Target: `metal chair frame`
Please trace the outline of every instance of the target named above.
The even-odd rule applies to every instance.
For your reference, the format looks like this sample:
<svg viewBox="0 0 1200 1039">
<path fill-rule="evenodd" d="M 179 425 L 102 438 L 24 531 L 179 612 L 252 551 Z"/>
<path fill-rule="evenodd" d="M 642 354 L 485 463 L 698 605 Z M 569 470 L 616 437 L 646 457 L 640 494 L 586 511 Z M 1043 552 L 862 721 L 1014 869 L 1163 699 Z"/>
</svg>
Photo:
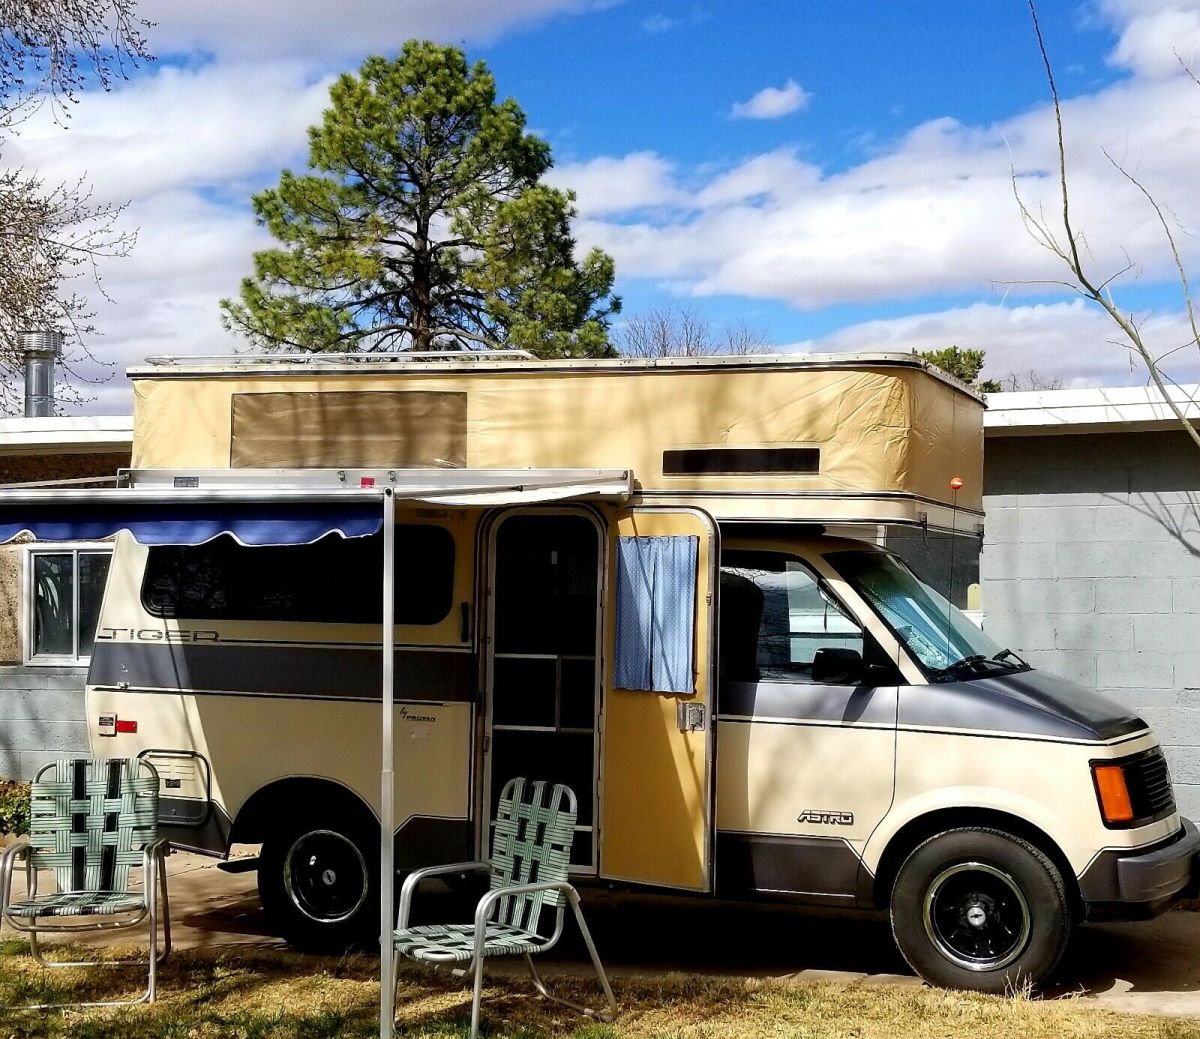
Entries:
<svg viewBox="0 0 1200 1039">
<path fill-rule="evenodd" d="M 521 952 L 535 989 L 543 998 L 568 1007 L 588 1017 L 609 1023 L 615 1018 L 618 1008 L 610 984 L 582 912 L 579 895 L 573 885 L 562 878 L 538 883 L 495 886 L 479 900 L 473 918 L 473 949 L 471 958 L 465 966 L 451 969 L 453 976 L 473 975 L 473 989 L 470 1039 L 477 1039 L 479 1031 L 487 925 L 501 899 L 549 894 L 556 911 L 553 932 L 534 950 Z M 531 956 L 548 951 L 556 945 L 564 933 L 566 904 L 571 907 L 607 1003 L 603 1009 L 591 1008 L 553 994 L 537 971 Z M 397 933 L 408 930 L 413 899 L 418 887 L 424 881 L 435 876 L 484 872 L 491 875 L 495 885 L 497 872 L 491 859 L 424 868 L 408 875 L 402 887 L 397 920 Z M 451 953 L 423 952 L 419 958 L 436 966 L 462 961 Z M 576 798 L 571 788 L 559 785 L 554 788 L 553 799 L 562 791 L 568 798 L 572 827 L 577 809 Z M 522 793 L 524 780 L 509 780 L 501 796 L 502 805 L 515 789 Z M 392 991 L 398 987 L 398 956 L 393 963 Z M 539 797 L 543 782 L 534 785 L 534 796 Z M 394 1021 L 389 1023 L 390 1035 L 394 1035 Z"/>
<path fill-rule="evenodd" d="M 137 999 L 61 1004 L 38 1004 L 10 1009 L 31 1010 L 126 1006 L 153 1003 L 156 997 L 157 967 L 167 959 L 172 949 L 169 902 L 165 860 L 170 851 L 167 839 L 154 837 L 142 845 L 141 865 L 143 881 L 140 908 L 99 915 L 111 918 L 95 922 L 49 925 L 38 920 L 60 920 L 64 917 L 49 914 L 20 919 L 11 913 L 13 872 L 18 858 L 25 862 L 27 900 L 36 899 L 38 892 L 38 856 L 44 849 L 34 847 L 28 837 L 6 848 L 0 858 L 0 927 L 6 922 L 13 930 L 29 935 L 31 955 L 44 969 L 94 967 L 122 968 L 137 965 L 141 962 L 94 960 L 63 961 L 46 959 L 39 945 L 39 935 L 108 932 L 134 928 L 148 918 L 150 934 L 147 988 Z M 131 766 L 148 770 L 157 784 L 158 774 L 150 762 L 133 760 Z M 38 782 L 44 773 L 60 764 L 54 761 L 40 769 L 33 782 Z M 111 894 L 140 894 L 132 891 L 115 892 Z M 86 916 L 73 916 L 72 921 L 84 920 Z M 162 947 L 160 952 L 159 934 L 161 924 Z M 59 889 L 60 894 L 76 893 Z"/>
</svg>

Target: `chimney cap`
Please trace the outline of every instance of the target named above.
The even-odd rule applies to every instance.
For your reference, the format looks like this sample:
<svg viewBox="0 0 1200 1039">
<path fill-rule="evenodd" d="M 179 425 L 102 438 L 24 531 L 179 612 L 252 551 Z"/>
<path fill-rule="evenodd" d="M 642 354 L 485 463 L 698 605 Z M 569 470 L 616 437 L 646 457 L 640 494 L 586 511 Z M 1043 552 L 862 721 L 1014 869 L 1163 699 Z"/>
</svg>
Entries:
<svg viewBox="0 0 1200 1039">
<path fill-rule="evenodd" d="M 26 330 L 18 333 L 18 344 L 21 353 L 26 354 L 34 353 L 51 355 L 55 357 L 62 357 L 64 337 L 62 332 L 55 330 Z"/>
</svg>

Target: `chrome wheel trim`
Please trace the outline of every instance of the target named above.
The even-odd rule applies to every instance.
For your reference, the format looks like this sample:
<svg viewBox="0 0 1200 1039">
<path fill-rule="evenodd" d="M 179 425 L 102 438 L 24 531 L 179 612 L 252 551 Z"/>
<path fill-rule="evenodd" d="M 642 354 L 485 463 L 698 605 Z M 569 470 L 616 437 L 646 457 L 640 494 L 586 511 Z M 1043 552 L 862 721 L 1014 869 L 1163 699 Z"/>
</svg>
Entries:
<svg viewBox="0 0 1200 1039">
<path fill-rule="evenodd" d="M 369 876 L 366 863 L 360 850 L 346 835 L 331 830 L 321 829 L 306 832 L 296 838 L 288 849 L 282 868 L 284 887 L 293 906 L 308 919 L 323 925 L 337 924 L 350 918 L 363 906 L 369 893 Z M 325 914 L 319 912 L 307 894 L 315 876 L 319 876 L 331 888 L 337 881 L 336 871 L 324 860 L 318 861 L 313 849 L 307 846 L 315 842 L 329 842 L 330 850 L 340 853 L 349 866 L 352 878 L 356 876 L 360 881 L 359 893 L 353 905 L 343 911 Z M 307 863 L 302 860 L 306 854 L 312 856 Z M 313 876 L 305 876 L 305 872 L 311 872 Z"/>
<path fill-rule="evenodd" d="M 1032 919 L 1025 896 L 1012 876 L 994 866 L 984 863 L 972 861 L 955 864 L 942 871 L 929 885 L 924 901 L 922 915 L 926 934 L 941 954 L 957 966 L 975 972 L 999 970 L 1010 965 L 1026 950 L 1032 931 Z M 993 884 L 1001 884 L 1006 891 L 1009 904 L 1004 907 L 1010 923 L 1015 923 L 1015 937 L 1008 948 L 1001 954 L 991 958 L 973 957 L 950 944 L 934 916 L 944 914 L 952 907 L 945 905 L 937 906 L 938 899 L 948 882 L 967 873 L 981 874 Z M 971 921 L 970 926 L 975 926 L 982 914 L 983 923 L 980 930 L 989 923 L 994 911 L 989 909 L 985 901 L 960 899 L 958 909 Z"/>
</svg>

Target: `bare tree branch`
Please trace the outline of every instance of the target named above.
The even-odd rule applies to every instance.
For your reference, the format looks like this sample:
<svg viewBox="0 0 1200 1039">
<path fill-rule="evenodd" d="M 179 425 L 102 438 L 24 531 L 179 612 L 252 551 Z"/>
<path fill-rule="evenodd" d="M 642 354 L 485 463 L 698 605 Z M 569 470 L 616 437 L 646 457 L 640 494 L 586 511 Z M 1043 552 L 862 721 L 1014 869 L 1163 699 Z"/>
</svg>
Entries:
<svg viewBox="0 0 1200 1039">
<path fill-rule="evenodd" d="M 59 395 L 72 403 L 84 399 L 78 383 L 98 380 L 82 378 L 76 364 L 86 359 L 90 369 L 110 367 L 93 354 L 87 340 L 95 333 L 94 312 L 84 295 L 71 289 L 71 282 L 86 276 L 94 292 L 109 300 L 101 273 L 101 261 L 127 255 L 136 243 L 137 232 L 119 226 L 126 205 L 94 202 L 84 179 L 50 186 L 35 173 L 20 169 L 0 170 L 0 410 L 11 411 L 19 406 L 22 359 L 16 352 L 16 334 L 27 329 L 56 329 L 66 334 L 65 353 L 60 365 L 68 378 Z M 135 15 L 136 0 L 0 0 L 0 132 L 12 129 L 41 105 L 49 101 L 59 124 L 69 115 L 67 108 L 89 84 L 108 90 L 137 61 L 151 59 L 143 32 L 150 25 Z"/>
<path fill-rule="evenodd" d="M 117 79 L 125 78 L 129 66 L 151 59 L 144 33 L 151 25 L 136 15 L 136 0 L 0 0 L 0 109 L 11 114 L 18 109 L 24 115 L 47 99 L 55 106 L 56 117 L 68 118 L 67 104 L 77 101 L 77 92 L 93 81 L 107 91 Z"/>
<path fill-rule="evenodd" d="M 1178 401 L 1168 391 L 1166 378 L 1159 368 L 1158 359 L 1145 343 L 1136 319 L 1118 307 L 1110 289 L 1113 280 L 1128 270 L 1129 266 L 1099 283 L 1085 269 L 1081 253 L 1087 250 L 1086 238 L 1075 230 L 1072 222 L 1061 104 L 1052 66 L 1041 29 L 1034 0 L 1027 0 L 1039 49 L 1050 90 L 1054 107 L 1062 224 L 1067 245 L 1060 246 L 1044 219 L 1034 218 L 1021 198 L 1014 170 L 1012 177 L 1013 188 L 1024 224 L 1033 238 L 1067 264 L 1078 290 L 1104 310 L 1122 332 L 1141 362 L 1164 402 L 1196 445 L 1200 448 L 1200 431 L 1189 419 Z M 1200 345 L 1187 276 L 1174 238 L 1162 208 L 1144 186 L 1105 152 L 1111 164 L 1144 195 L 1157 215 L 1174 258 L 1194 341 Z"/>
<path fill-rule="evenodd" d="M 15 348 L 17 333 L 27 329 L 53 328 L 65 332 L 67 358 L 97 360 L 87 341 L 95 333 L 94 312 L 85 297 L 69 288 L 72 281 L 86 275 L 98 293 L 107 298 L 99 267 L 100 260 L 126 256 L 136 243 L 136 231 L 120 229 L 119 222 L 125 207 L 92 202 L 90 192 L 82 180 L 49 188 L 42 180 L 19 170 L 0 172 L 0 410 L 15 410 L 20 400 L 18 387 L 23 363 Z"/>
<path fill-rule="evenodd" d="M 744 356 L 765 353 L 768 348 L 766 333 L 743 321 L 726 326 L 715 336 L 709 323 L 695 310 L 669 302 L 632 316 L 625 321 L 618 337 L 618 350 L 626 356 L 648 358 L 689 357 L 723 355 Z"/>
</svg>

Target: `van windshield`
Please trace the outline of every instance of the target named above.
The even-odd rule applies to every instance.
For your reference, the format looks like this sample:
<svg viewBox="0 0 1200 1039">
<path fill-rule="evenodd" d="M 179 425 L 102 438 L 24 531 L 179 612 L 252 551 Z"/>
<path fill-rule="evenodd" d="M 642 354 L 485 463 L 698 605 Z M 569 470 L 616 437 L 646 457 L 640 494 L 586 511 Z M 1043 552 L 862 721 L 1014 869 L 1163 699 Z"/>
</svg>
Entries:
<svg viewBox="0 0 1200 1039">
<path fill-rule="evenodd" d="M 894 555 L 878 551 L 845 551 L 827 554 L 825 558 L 862 598 L 872 606 L 923 667 L 929 677 L 936 681 L 953 681 L 1030 669 L 1028 665 L 1011 651 L 1000 646 L 937 591 L 923 582 Z"/>
</svg>

